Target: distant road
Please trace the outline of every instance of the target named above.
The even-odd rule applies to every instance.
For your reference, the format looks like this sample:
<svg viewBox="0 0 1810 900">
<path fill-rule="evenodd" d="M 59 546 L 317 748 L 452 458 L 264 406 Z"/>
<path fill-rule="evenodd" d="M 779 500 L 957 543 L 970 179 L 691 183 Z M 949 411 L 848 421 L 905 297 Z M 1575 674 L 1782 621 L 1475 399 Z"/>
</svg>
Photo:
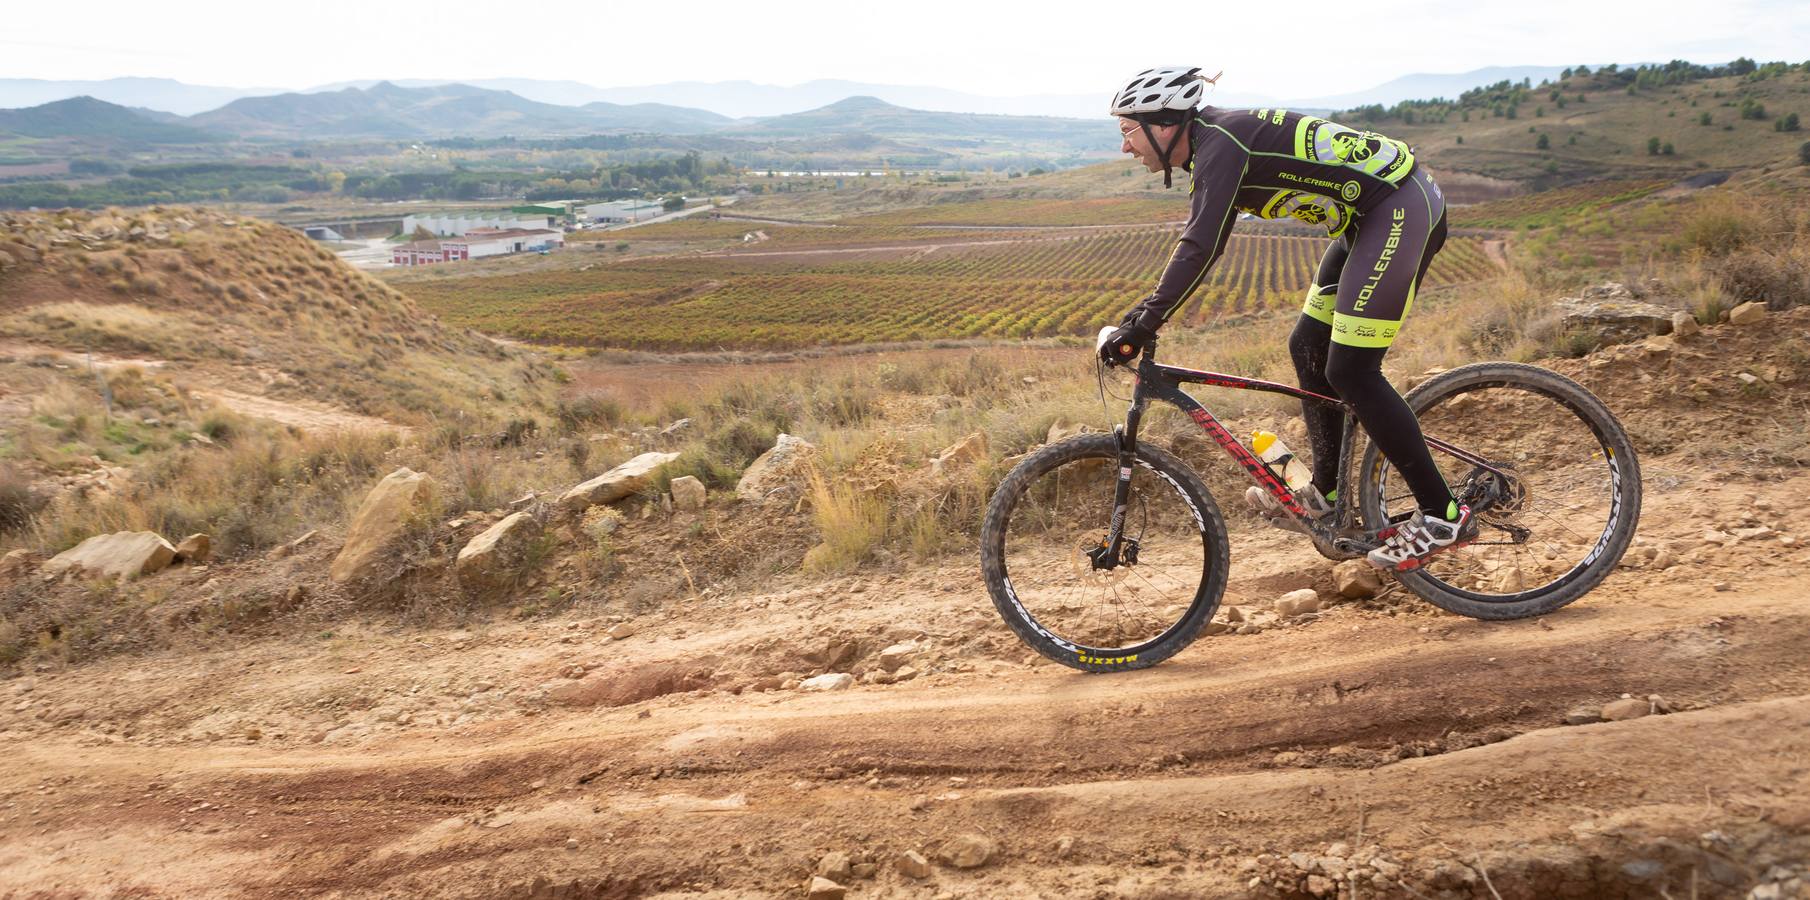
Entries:
<svg viewBox="0 0 1810 900">
<path fill-rule="evenodd" d="M 705 204 L 697 207 L 688 208 L 665 214 L 642 221 L 620 225 L 605 229 L 607 231 L 616 231 L 683 218 L 715 209 L 714 204 Z"/>
<path fill-rule="evenodd" d="M 361 245 L 356 248 L 336 251 L 337 256 L 353 267 L 363 269 L 374 269 L 387 268 L 393 265 L 392 243 L 383 238 L 344 241 L 344 243 Z"/>
</svg>

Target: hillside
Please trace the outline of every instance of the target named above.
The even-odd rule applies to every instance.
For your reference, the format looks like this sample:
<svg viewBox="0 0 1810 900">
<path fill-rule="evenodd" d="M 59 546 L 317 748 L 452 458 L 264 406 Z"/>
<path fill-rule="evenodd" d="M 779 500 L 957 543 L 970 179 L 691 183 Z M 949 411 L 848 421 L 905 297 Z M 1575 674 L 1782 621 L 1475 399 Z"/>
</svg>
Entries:
<svg viewBox="0 0 1810 900">
<path fill-rule="evenodd" d="M 527 403 L 536 396 L 534 364 L 484 338 L 444 327 L 397 292 L 357 272 L 292 229 L 201 209 L 161 208 L 129 213 L 13 213 L 0 216 L 0 327 L 15 354 L 39 347 L 158 360 L 216 373 L 235 385 L 274 397 L 326 401 L 354 411 L 414 425 L 464 410 L 479 415 L 482 396 Z"/>
<path fill-rule="evenodd" d="M 8 135 L 31 138 L 69 138 L 90 142 L 115 142 L 125 144 L 190 144 L 222 141 L 222 136 L 202 129 L 176 123 L 176 117 L 147 115 L 122 106 L 84 96 L 21 109 L 0 109 L 0 138 Z"/>
<path fill-rule="evenodd" d="M 1599 178 L 1680 178 L 1704 170 L 1752 170 L 1795 165 L 1799 145 L 1810 139 L 1810 131 L 1780 131 L 1777 122 L 1793 113 L 1810 120 L 1810 68 L 1757 80 L 1742 76 L 1727 76 L 1652 87 L 1608 88 L 1582 77 L 1531 91 L 1528 99 L 1517 104 L 1494 102 L 1468 112 L 1454 109 L 1431 117 L 1425 109 L 1411 122 L 1396 114 L 1372 118 L 1349 111 L 1333 116 L 1348 125 L 1368 127 L 1409 141 L 1436 170 L 1465 172 L 1545 186 Z M 1661 152 L 1649 153 L 1648 143 L 1657 137 Z"/>
</svg>

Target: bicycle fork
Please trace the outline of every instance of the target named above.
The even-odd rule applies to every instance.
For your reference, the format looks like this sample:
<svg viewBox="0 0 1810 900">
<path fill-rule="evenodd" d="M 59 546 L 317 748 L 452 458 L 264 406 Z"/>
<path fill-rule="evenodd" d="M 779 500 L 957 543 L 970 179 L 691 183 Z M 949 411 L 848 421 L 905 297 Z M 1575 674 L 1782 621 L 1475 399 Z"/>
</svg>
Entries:
<svg viewBox="0 0 1810 900">
<path fill-rule="evenodd" d="M 1135 468 L 1137 432 L 1144 404 L 1140 401 L 1133 404 L 1128 411 L 1125 426 L 1115 426 L 1114 433 L 1118 443 L 1117 476 L 1115 483 L 1113 510 L 1107 535 L 1103 545 L 1091 554 L 1093 568 L 1110 570 L 1125 562 L 1134 562 L 1136 558 L 1126 559 L 1124 529 L 1129 504 L 1132 474 Z"/>
</svg>

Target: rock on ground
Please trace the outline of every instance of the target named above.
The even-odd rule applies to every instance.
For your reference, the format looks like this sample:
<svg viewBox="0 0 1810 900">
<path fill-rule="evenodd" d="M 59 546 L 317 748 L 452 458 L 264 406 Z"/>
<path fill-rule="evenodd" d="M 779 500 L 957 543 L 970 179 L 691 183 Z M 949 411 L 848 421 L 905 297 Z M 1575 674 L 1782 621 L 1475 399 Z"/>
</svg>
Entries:
<svg viewBox="0 0 1810 900">
<path fill-rule="evenodd" d="M 946 448 L 931 461 L 931 472 L 939 476 L 958 469 L 973 466 L 986 459 L 989 447 L 985 433 L 977 431 L 969 434 L 956 443 Z"/>
<path fill-rule="evenodd" d="M 177 560 L 190 564 L 199 564 L 207 562 L 211 555 L 211 539 L 209 535 L 202 533 L 196 533 L 188 536 L 175 546 L 175 556 Z"/>
<path fill-rule="evenodd" d="M 1607 721 L 1619 721 L 1643 717 L 1651 713 L 1651 705 L 1648 700 L 1636 698 L 1628 698 L 1614 701 L 1604 705 L 1601 711 L 1601 717 Z"/>
<path fill-rule="evenodd" d="M 824 878 L 839 882 L 848 880 L 852 874 L 852 863 L 848 854 L 840 851 L 833 851 L 824 855 L 819 861 L 816 868 L 816 874 Z"/>
<path fill-rule="evenodd" d="M 706 486 L 694 476 L 681 476 L 671 481 L 670 488 L 673 504 L 676 509 L 684 511 L 694 511 L 705 508 L 707 496 Z"/>
<path fill-rule="evenodd" d="M 846 892 L 846 888 L 835 882 L 820 876 L 813 876 L 807 887 L 807 900 L 842 900 Z"/>
<path fill-rule="evenodd" d="M 659 469 L 679 457 L 679 453 L 649 452 L 637 456 L 596 477 L 571 488 L 559 500 L 559 506 L 573 512 L 581 512 L 592 506 L 617 502 L 641 490 Z"/>
<path fill-rule="evenodd" d="M 1652 335 L 1667 334 L 1673 330 L 1673 309 L 1641 301 L 1622 284 L 1610 282 L 1586 289 L 1581 297 L 1561 298 L 1554 304 L 1562 316 L 1562 328 L 1583 331 L 1598 335 L 1604 343 L 1624 343 L 1638 341 Z"/>
<path fill-rule="evenodd" d="M 966 833 L 951 839 L 941 849 L 939 855 L 944 862 L 956 868 L 977 868 L 984 865 L 991 860 L 997 850 L 993 841 L 984 835 L 973 833 Z"/>
<path fill-rule="evenodd" d="M 1740 326 L 1757 324 L 1764 321 L 1767 317 L 1768 310 L 1765 304 L 1757 302 L 1741 303 L 1729 311 L 1729 323 Z"/>
<path fill-rule="evenodd" d="M 885 672 L 894 672 L 906 664 L 912 656 L 923 648 L 914 640 L 888 646 L 879 653 L 879 665 Z"/>
<path fill-rule="evenodd" d="M 854 677 L 847 673 L 830 673 L 806 679 L 799 685 L 801 690 L 810 691 L 834 691 L 846 689 L 853 685 Z"/>
<path fill-rule="evenodd" d="M 508 586 L 521 570 L 535 541 L 542 533 L 541 523 L 528 512 L 517 512 L 502 519 L 471 540 L 457 555 L 455 566 L 461 583 L 475 590 L 493 590 Z"/>
<path fill-rule="evenodd" d="M 344 546 L 331 564 L 330 575 L 334 582 L 342 583 L 367 576 L 390 542 L 405 531 L 410 519 L 433 496 L 434 484 L 429 475 L 402 467 L 385 476 L 369 493 L 354 516 Z"/>
<path fill-rule="evenodd" d="M 1568 711 L 1563 718 L 1564 723 L 1568 725 L 1580 725 L 1598 722 L 1603 720 L 1601 708 L 1589 705 L 1575 707 Z"/>
<path fill-rule="evenodd" d="M 1284 617 L 1304 614 L 1318 611 L 1320 604 L 1317 592 L 1310 588 L 1290 592 L 1277 599 L 1274 608 L 1277 614 Z"/>
<path fill-rule="evenodd" d="M 109 577 L 124 580 L 152 574 L 168 566 L 175 557 L 175 548 L 155 532 L 120 532 L 90 537 L 75 547 L 58 554 L 43 565 L 42 570 L 47 576 L 74 572 L 95 577 Z"/>
<path fill-rule="evenodd" d="M 921 854 L 914 850 L 908 850 L 899 855 L 895 862 L 895 866 L 901 874 L 914 879 L 923 879 L 929 877 L 932 871 L 928 860 Z"/>
<path fill-rule="evenodd" d="M 754 460 L 739 479 L 736 490 L 737 497 L 744 501 L 760 501 L 788 486 L 803 476 L 804 466 L 815 453 L 815 447 L 801 438 L 787 434 L 780 434 L 773 447 Z"/>
<path fill-rule="evenodd" d="M 1363 560 L 1346 560 L 1335 567 L 1333 573 L 1336 590 L 1341 596 L 1352 599 L 1370 599 L 1382 590 L 1382 579 L 1377 569 Z"/>
</svg>

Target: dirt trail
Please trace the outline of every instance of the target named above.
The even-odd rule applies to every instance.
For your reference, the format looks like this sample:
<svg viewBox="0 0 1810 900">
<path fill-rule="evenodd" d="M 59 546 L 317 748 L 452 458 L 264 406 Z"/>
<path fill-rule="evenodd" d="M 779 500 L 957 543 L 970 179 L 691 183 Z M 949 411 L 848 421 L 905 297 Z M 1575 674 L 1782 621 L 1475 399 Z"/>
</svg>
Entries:
<svg viewBox="0 0 1810 900">
<path fill-rule="evenodd" d="M 217 372 L 184 368 L 182 364 L 164 360 L 69 352 L 45 346 L 14 342 L 2 342 L 0 354 L 21 358 L 51 357 L 57 364 L 85 369 L 91 364 L 100 370 L 129 367 L 180 373 L 189 383 L 191 393 L 201 399 L 216 402 L 237 413 L 311 431 L 348 430 L 374 431 L 379 430 L 409 431 L 409 427 L 317 403 L 253 395 L 226 386 L 246 379 Z"/>
<path fill-rule="evenodd" d="M 638 619 L 638 635 L 609 642 L 598 619 L 509 624 L 458 632 L 344 628 L 329 638 L 111 660 L 0 687 L 0 885 L 56 892 L 141 891 L 148 896 L 408 895 L 535 896 L 795 896 L 820 856 L 836 850 L 880 864 L 872 879 L 853 879 L 851 896 L 1292 896 L 1308 882 L 1287 855 L 1381 857 L 1362 896 L 1683 896 L 1734 896 L 1810 855 L 1810 669 L 1802 663 L 1810 612 L 1802 603 L 1807 549 L 1768 538 L 1737 544 L 1697 565 L 1623 572 L 1586 600 L 1541 620 L 1494 624 L 1449 617 L 1406 598 L 1334 607 L 1291 628 L 1207 639 L 1155 670 L 1110 677 L 1083 676 L 1032 657 L 999 626 L 970 567 L 710 598 Z M 1804 495 L 1810 475 L 1754 487 L 1656 465 L 1644 532 L 1652 540 L 1689 540 L 1704 511 Z M 927 646 L 919 679 L 821 694 L 757 690 L 769 672 L 816 670 L 803 656 L 850 636 L 860 638 L 856 671 L 886 642 L 913 636 Z M 1325 577 L 1324 565 L 1282 533 L 1243 533 L 1234 544 L 1234 597 L 1258 597 Z M 897 871 L 899 853 L 935 854 L 968 832 L 987 835 L 998 847 L 989 865 L 968 871 L 941 864 L 922 882 Z M 1677 714 L 1561 728 L 1568 709 L 1625 693 L 1662 695 Z M 1810 517 L 1784 511 L 1777 529 L 1810 530 Z"/>
<path fill-rule="evenodd" d="M 1712 328 L 1551 363 L 1582 378 L 1618 412 L 1641 448 L 1645 497 L 1639 535 L 1622 568 L 1587 598 L 1540 619 L 1492 624 L 1446 615 L 1400 592 L 1331 606 L 1253 634 L 1212 635 L 1151 671 L 1086 677 L 1033 655 L 997 620 L 971 559 L 813 582 L 781 576 L 748 591 L 713 590 L 637 605 L 624 598 L 544 621 L 484 620 L 462 629 L 402 626 L 394 616 L 275 623 L 262 638 L 194 629 L 190 646 L 33 672 L 0 686 L 0 896 L 796 897 L 826 854 L 849 855 L 849 897 L 1789 898 L 1810 894 L 1810 579 L 1810 514 L 1801 407 L 1810 311 L 1794 310 L 1758 328 Z M 1291 536 L 1234 516 L 1228 603 L 1250 607 L 1302 586 L 1332 595 L 1328 564 Z M 324 569 L 338 548 L 320 540 L 283 559 L 239 562 L 241 583 Z M 158 588 L 196 608 L 219 598 L 225 564 L 160 573 Z M 1567 726 L 1625 694 L 1647 717 Z M 887 684 L 881 649 L 909 640 L 911 678 Z M 827 671 L 858 676 L 853 687 L 816 694 L 796 682 Z M 704 521 L 672 520 L 672 540 Z M 923 878 L 907 852 L 933 860 Z"/>
<path fill-rule="evenodd" d="M 1501 271 L 1508 271 L 1509 265 L 1506 250 L 1506 240 L 1500 239 L 1486 239 L 1481 242 L 1481 248 L 1486 257 L 1492 261 Z"/>
</svg>

